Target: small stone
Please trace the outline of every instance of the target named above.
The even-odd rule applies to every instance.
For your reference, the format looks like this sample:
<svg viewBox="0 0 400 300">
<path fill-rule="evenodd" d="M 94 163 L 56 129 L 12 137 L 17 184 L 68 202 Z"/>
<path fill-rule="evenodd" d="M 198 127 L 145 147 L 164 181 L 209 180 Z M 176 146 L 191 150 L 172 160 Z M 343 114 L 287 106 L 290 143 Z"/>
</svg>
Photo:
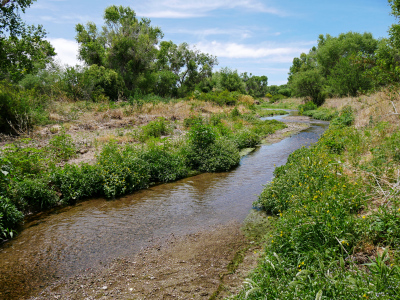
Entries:
<svg viewBox="0 0 400 300">
<path fill-rule="evenodd" d="M 103 290 L 107 290 L 109 288 L 107 286 L 103 286 L 102 288 Z"/>
</svg>

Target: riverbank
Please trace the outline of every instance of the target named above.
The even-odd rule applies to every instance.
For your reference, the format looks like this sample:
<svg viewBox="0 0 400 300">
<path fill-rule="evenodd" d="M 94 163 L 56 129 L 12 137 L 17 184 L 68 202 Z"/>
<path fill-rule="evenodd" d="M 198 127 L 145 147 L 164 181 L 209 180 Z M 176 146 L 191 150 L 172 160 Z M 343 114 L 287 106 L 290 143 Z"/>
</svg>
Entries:
<svg viewBox="0 0 400 300">
<path fill-rule="evenodd" d="M 274 299 L 398 299 L 400 295 L 400 254 L 399 250 L 400 242 L 399 228 L 400 224 L 399 171 L 400 120 L 397 112 L 400 102 L 399 96 L 390 89 L 376 94 L 354 98 L 328 99 L 324 106 L 314 111 L 312 115 L 320 115 L 323 119 L 329 115 L 335 115 L 329 127 L 318 143 L 309 148 L 302 148 L 291 154 L 286 164 L 276 169 L 274 180 L 268 183 L 258 199 L 254 204 L 274 219 L 274 228 L 268 233 L 264 251 L 257 267 L 245 282 L 245 288 L 232 299 L 260 299 L 266 297 Z"/>
<path fill-rule="evenodd" d="M 256 266 L 257 258 L 262 249 L 262 243 L 265 230 L 269 230 L 269 219 L 264 217 L 251 215 L 246 220 L 244 230 L 240 229 L 242 223 L 236 222 L 201 230 L 191 234 L 180 236 L 170 236 L 167 240 L 157 241 L 134 256 L 122 257 L 102 267 L 95 272 L 87 271 L 68 279 L 55 280 L 49 287 L 41 291 L 40 295 L 33 299 L 46 299 L 54 297 L 75 299 L 88 298 L 93 298 L 107 299 L 113 296 L 118 299 L 221 299 L 239 291 L 244 279 L 252 268 Z M 269 142 L 278 141 L 305 128 L 309 124 L 290 122 L 287 128 L 278 130 Z"/>
</svg>

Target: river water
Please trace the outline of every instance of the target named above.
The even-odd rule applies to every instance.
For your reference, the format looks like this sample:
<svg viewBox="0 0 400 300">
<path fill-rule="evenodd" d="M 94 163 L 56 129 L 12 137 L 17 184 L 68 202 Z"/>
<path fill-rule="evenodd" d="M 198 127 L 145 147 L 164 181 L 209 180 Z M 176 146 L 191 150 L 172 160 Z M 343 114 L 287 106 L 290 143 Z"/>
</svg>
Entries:
<svg viewBox="0 0 400 300">
<path fill-rule="evenodd" d="M 162 239 L 196 232 L 209 227 L 234 221 L 243 221 L 266 183 L 272 179 L 274 167 L 285 163 L 289 154 L 304 145 L 316 142 L 327 127 L 327 122 L 314 122 L 310 128 L 272 145 L 262 145 L 243 158 L 239 166 L 231 172 L 223 173 L 205 173 L 171 183 L 158 185 L 115 200 L 93 199 L 68 207 L 41 214 L 27 221 L 21 233 L 13 240 L 6 243 L 0 247 L 0 299 L 14 299 L 25 298 L 30 294 L 36 292 L 58 278 L 64 278 L 95 269 L 118 257 L 137 254 L 140 250 Z M 284 121 L 283 116 L 273 117 Z"/>
</svg>

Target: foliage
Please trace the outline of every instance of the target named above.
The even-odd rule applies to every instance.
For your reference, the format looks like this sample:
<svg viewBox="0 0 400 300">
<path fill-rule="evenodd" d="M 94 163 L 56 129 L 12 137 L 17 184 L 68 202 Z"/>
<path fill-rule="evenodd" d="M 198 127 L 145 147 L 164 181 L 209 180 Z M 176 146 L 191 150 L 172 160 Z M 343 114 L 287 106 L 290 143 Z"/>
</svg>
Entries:
<svg viewBox="0 0 400 300">
<path fill-rule="evenodd" d="M 12 179 L 17 180 L 21 180 L 25 177 L 33 177 L 37 176 L 41 172 L 45 170 L 47 161 L 44 157 L 43 150 L 33 146 L 29 145 L 31 139 L 22 139 L 19 143 L 15 143 L 5 146 L 2 150 L 3 158 L 9 165 L 9 175 Z"/>
<path fill-rule="evenodd" d="M 198 124 L 189 129 L 189 139 L 186 154 L 189 166 L 194 169 L 204 172 L 210 172 L 227 171 L 238 165 L 240 160 L 240 155 L 235 143 L 231 140 L 226 138 L 218 137 L 216 131 L 209 125 Z"/>
<path fill-rule="evenodd" d="M 310 101 L 306 101 L 305 104 L 303 104 L 299 105 L 298 110 L 300 114 L 303 114 L 308 111 L 315 110 L 317 109 L 317 105 L 314 102 Z"/>
<path fill-rule="evenodd" d="M 150 175 L 147 163 L 137 156 L 135 149 L 128 147 L 124 149 L 119 149 L 115 143 L 110 143 L 104 147 L 97 160 L 101 168 L 100 173 L 102 181 L 103 194 L 108 198 L 113 198 L 147 187 L 149 182 Z"/>
<path fill-rule="evenodd" d="M 14 230 L 17 226 L 23 219 L 23 214 L 19 211 L 17 209 L 10 199 L 7 198 L 0 195 L 0 240 L 6 239 L 8 238 L 12 238 L 14 234 Z"/>
<path fill-rule="evenodd" d="M 106 66 L 116 71 L 123 79 L 127 88 L 131 90 L 138 87 L 145 78 L 145 73 L 150 70 L 150 66 L 157 53 L 156 45 L 162 36 L 160 28 L 150 26 L 150 19 L 144 19 L 138 20 L 134 11 L 128 7 L 111 5 L 105 9 L 104 18 L 105 24 L 102 31 L 98 32 L 96 25 L 93 23 L 88 23 L 86 27 L 81 24 L 76 25 L 77 34 L 76 39 L 80 46 L 79 53 L 80 59 L 84 61 L 89 65 Z"/>
<path fill-rule="evenodd" d="M 150 144 L 144 151 L 140 152 L 139 156 L 143 161 L 147 162 L 150 170 L 150 182 L 167 182 L 174 181 L 181 178 L 185 177 L 188 173 L 188 169 L 185 163 L 185 158 L 182 153 L 173 150 L 170 146 L 165 144 L 163 145 Z"/>
<path fill-rule="evenodd" d="M 325 100 L 324 86 L 325 80 L 317 69 L 308 70 L 303 72 L 299 72 L 293 75 L 291 83 L 291 87 L 296 95 L 303 97 L 310 97 L 313 102 L 318 106 L 322 105 Z"/>
<path fill-rule="evenodd" d="M 100 169 L 99 165 L 93 165 L 84 164 L 80 166 L 67 164 L 62 168 L 55 168 L 51 173 L 51 181 L 54 185 L 57 191 L 61 192 L 61 198 L 64 203 L 72 204 L 83 198 L 93 197 L 102 193 L 102 178 L 100 174 Z"/>
<path fill-rule="evenodd" d="M 209 101 L 213 102 L 221 106 L 228 105 L 236 105 L 240 94 L 236 92 L 230 92 L 227 90 L 221 92 L 215 91 L 216 92 L 202 93 L 195 97 L 200 100 Z"/>
<path fill-rule="evenodd" d="M 29 178 L 27 177 L 22 180 L 14 183 L 11 193 L 11 197 L 14 202 L 19 210 L 30 210 L 39 211 L 47 209 L 52 207 L 56 205 L 59 200 L 59 198 L 55 191 L 51 188 L 49 188 L 49 182 L 44 178 Z"/>
<path fill-rule="evenodd" d="M 112 100 L 117 100 L 120 94 L 122 94 L 124 88 L 124 84 L 118 73 L 113 70 L 100 66 L 94 64 L 87 68 L 85 70 L 82 75 L 82 80 L 84 88 L 85 97 L 95 101 L 99 95 L 103 94 L 108 97 Z"/>
<path fill-rule="evenodd" d="M 141 127 L 142 131 L 140 137 L 141 140 L 144 141 L 151 137 L 158 138 L 164 135 L 171 133 L 172 129 L 170 125 L 168 123 L 165 118 L 161 117 L 157 119 L 148 123 L 148 124 Z"/>
<path fill-rule="evenodd" d="M 63 129 L 60 133 L 56 135 L 52 138 L 49 141 L 48 149 L 54 156 L 54 161 L 62 160 L 66 161 L 75 156 L 76 156 L 76 152 L 77 150 L 75 145 L 70 135 L 69 135 L 65 133 L 65 129 Z"/>
<path fill-rule="evenodd" d="M 366 67 L 358 61 L 356 55 L 351 57 L 341 57 L 335 66 L 331 70 L 330 75 L 328 79 L 333 90 L 336 93 L 340 96 L 357 96 L 357 93 L 361 91 L 366 91 L 370 89 L 372 85 L 371 79 L 367 75 L 365 71 Z"/>
<path fill-rule="evenodd" d="M 323 107 L 319 107 L 318 109 L 312 110 L 303 111 L 303 115 L 309 116 L 315 119 L 319 120 L 330 121 L 338 116 L 338 112 L 336 110 Z"/>
<path fill-rule="evenodd" d="M 287 96 L 280 94 L 277 94 L 273 95 L 270 99 L 270 103 L 274 103 L 280 100 L 288 98 L 287 97 Z"/>
</svg>

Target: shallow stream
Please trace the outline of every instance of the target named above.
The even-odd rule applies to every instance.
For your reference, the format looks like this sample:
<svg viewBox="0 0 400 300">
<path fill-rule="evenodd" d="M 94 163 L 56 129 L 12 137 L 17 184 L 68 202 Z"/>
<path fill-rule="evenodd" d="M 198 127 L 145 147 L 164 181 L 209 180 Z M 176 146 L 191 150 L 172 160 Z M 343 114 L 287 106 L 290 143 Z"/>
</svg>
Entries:
<svg viewBox="0 0 400 300">
<path fill-rule="evenodd" d="M 39 215 L 25 223 L 23 231 L 13 240 L 6 243 L 0 247 L 0 299 L 15 298 L 22 298 L 43 288 L 58 278 L 64 278 L 97 268 L 118 257 L 137 254 L 140 250 L 172 235 L 183 235 L 199 231 L 220 224 L 225 224 L 231 221 L 243 221 L 264 185 L 272 179 L 274 167 L 285 163 L 289 154 L 304 145 L 316 142 L 327 127 L 327 122 L 313 122 L 310 128 L 272 145 L 264 145 L 242 158 L 240 166 L 228 173 L 206 173 L 170 183 L 155 186 L 115 200 L 93 199 L 75 205 Z M 283 116 L 273 117 L 284 121 Z"/>
</svg>

